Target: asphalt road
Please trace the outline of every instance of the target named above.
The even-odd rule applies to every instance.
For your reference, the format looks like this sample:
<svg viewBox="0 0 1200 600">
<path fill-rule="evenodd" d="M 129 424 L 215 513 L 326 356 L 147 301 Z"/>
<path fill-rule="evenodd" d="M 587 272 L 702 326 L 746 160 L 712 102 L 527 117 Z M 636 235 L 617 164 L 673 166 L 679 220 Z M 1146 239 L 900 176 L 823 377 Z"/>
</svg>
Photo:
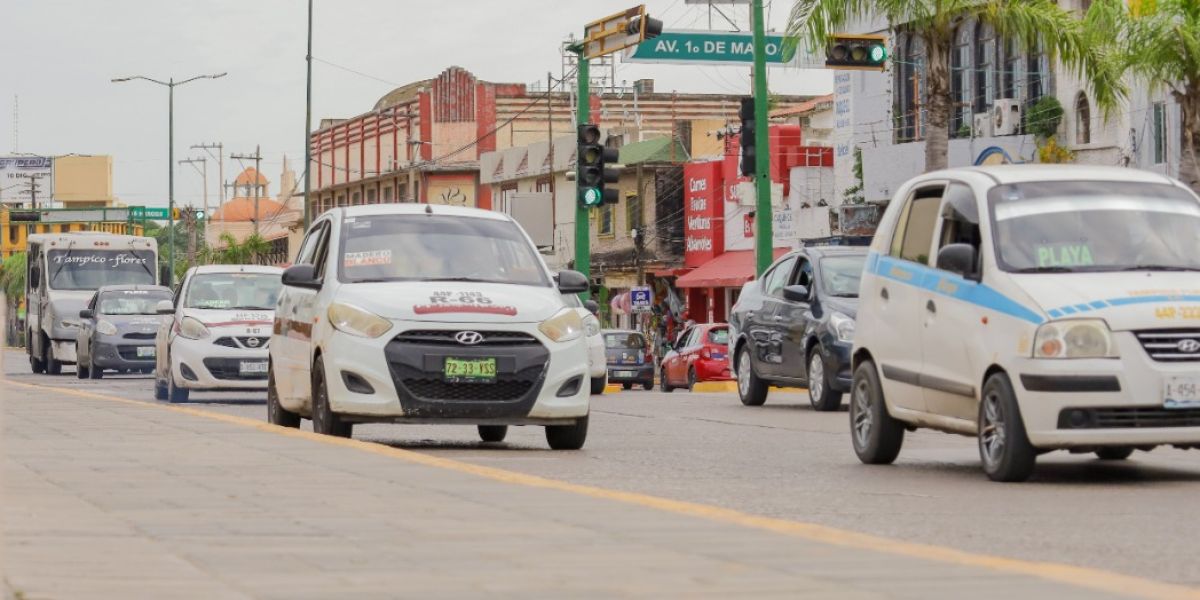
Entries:
<svg viewBox="0 0 1200 600">
<path fill-rule="evenodd" d="M 594 398 L 588 443 L 582 452 L 549 452 L 540 428 L 513 428 L 504 444 L 480 444 L 472 426 L 357 425 L 354 438 L 464 461 L 576 483 L 637 492 L 992 555 L 1086 566 L 1168 582 L 1200 585 L 1200 563 L 1195 554 L 1195 540 L 1200 539 L 1196 497 L 1200 489 L 1200 453 L 1160 448 L 1122 462 L 1102 462 L 1089 455 L 1049 454 L 1042 457 L 1033 480 L 1023 484 L 992 484 L 980 472 L 974 439 L 927 432 L 909 433 L 897 464 L 876 468 L 860 464 L 851 452 L 847 413 L 814 413 L 803 394 L 773 394 L 763 407 L 743 407 L 734 394 L 692 394 L 682 390 L 672 393 L 629 391 Z M 31 374 L 23 355 L 9 350 L 5 362 L 10 380 L 89 390 L 153 403 L 152 379 L 142 376 L 109 376 L 99 381 L 77 380 L 72 369 L 57 377 Z M 190 407 L 265 419 L 264 395 L 193 393 Z"/>
</svg>

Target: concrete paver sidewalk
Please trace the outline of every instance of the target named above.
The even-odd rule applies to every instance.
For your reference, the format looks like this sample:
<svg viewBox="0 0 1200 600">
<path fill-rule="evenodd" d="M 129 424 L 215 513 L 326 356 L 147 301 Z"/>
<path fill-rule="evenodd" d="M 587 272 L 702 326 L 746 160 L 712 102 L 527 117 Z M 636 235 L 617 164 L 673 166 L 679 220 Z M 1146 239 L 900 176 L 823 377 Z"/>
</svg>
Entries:
<svg viewBox="0 0 1200 600">
<path fill-rule="evenodd" d="M 1104 597 L 1098 592 L 1027 576 L 836 545 L 587 495 L 500 481 L 298 436 L 289 436 L 157 407 L 9 386 L 3 392 L 3 572 L 12 591 L 24 598 L 200 598 L 589 597 L 652 597 L 929 598 Z"/>
</svg>

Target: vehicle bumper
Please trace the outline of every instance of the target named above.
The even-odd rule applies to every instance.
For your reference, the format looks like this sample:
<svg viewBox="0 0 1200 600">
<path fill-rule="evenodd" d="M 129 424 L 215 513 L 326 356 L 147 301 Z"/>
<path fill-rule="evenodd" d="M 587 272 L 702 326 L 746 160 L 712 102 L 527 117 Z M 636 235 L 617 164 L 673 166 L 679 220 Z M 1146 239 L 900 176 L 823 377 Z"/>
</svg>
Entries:
<svg viewBox="0 0 1200 600">
<path fill-rule="evenodd" d="M 1033 445 L 1040 448 L 1071 448 L 1120 445 L 1200 445 L 1200 409 L 1166 409 L 1163 404 L 1165 378 L 1172 376 L 1196 376 L 1196 363 L 1172 363 L 1152 361 L 1134 341 L 1131 348 L 1121 343 L 1121 359 L 1085 359 L 1063 360 L 1025 359 L 1017 361 L 1012 378 L 1028 437 Z"/>
<path fill-rule="evenodd" d="M 154 342 L 152 340 L 139 343 L 131 343 L 99 341 L 93 342 L 90 360 L 98 367 L 109 369 L 123 369 L 144 370 L 153 369 L 155 365 L 155 356 L 148 356 L 139 358 L 137 355 L 139 347 L 154 348 Z"/>
<path fill-rule="evenodd" d="M 75 339 L 67 340 L 61 340 L 55 339 L 51 341 L 51 350 L 53 358 L 62 363 L 73 364 L 77 361 L 77 347 Z"/>
<path fill-rule="evenodd" d="M 533 322 L 487 330 L 526 333 L 535 343 L 518 346 L 475 346 L 410 344 L 396 340 L 399 334 L 412 330 L 459 331 L 472 326 L 462 324 L 418 322 L 397 322 L 390 332 L 376 339 L 361 338 L 334 331 L 322 346 L 330 408 L 352 421 L 446 422 L 477 423 L 542 424 L 568 423 L 589 413 L 591 368 L 586 337 L 559 344 L 544 337 Z M 441 367 L 447 357 L 497 357 L 497 382 L 489 384 L 442 384 Z"/>
<path fill-rule="evenodd" d="M 195 390 L 265 390 L 267 386 L 267 372 L 240 375 L 240 365 L 243 361 L 264 363 L 269 359 L 266 346 L 252 350 L 219 346 L 213 343 L 215 335 L 198 341 L 176 336 L 172 341 L 170 356 L 172 376 L 177 387 Z"/>
<path fill-rule="evenodd" d="M 826 371 L 836 374 L 830 380 L 830 387 L 835 391 L 844 393 L 850 391 L 852 384 L 851 355 L 852 343 L 835 342 L 831 344 L 820 344 L 819 349 L 824 360 Z"/>
<path fill-rule="evenodd" d="M 655 370 L 654 364 L 631 365 L 611 364 L 607 365 L 608 379 L 610 383 L 654 383 Z"/>
<path fill-rule="evenodd" d="M 692 365 L 695 370 L 697 381 L 720 381 L 731 380 L 734 378 L 728 361 L 725 357 L 718 359 L 698 359 Z"/>
<path fill-rule="evenodd" d="M 589 340 L 588 347 L 589 369 L 589 374 L 591 378 L 600 378 L 605 377 L 607 356 L 602 336 L 597 336 L 598 342 Z"/>
</svg>

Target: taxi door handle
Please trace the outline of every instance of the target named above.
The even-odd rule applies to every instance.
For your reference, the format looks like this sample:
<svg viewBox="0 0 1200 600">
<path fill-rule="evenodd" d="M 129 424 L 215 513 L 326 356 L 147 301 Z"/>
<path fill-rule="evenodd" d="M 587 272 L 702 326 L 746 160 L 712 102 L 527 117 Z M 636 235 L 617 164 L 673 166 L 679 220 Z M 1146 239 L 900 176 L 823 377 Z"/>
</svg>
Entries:
<svg viewBox="0 0 1200 600">
<path fill-rule="evenodd" d="M 885 287 L 881 289 L 881 291 L 880 295 L 883 300 L 888 300 L 889 298 L 889 293 L 886 287 Z"/>
<path fill-rule="evenodd" d="M 928 300 L 926 306 L 926 310 L 931 314 L 935 315 L 937 311 L 936 306 L 933 300 Z"/>
</svg>

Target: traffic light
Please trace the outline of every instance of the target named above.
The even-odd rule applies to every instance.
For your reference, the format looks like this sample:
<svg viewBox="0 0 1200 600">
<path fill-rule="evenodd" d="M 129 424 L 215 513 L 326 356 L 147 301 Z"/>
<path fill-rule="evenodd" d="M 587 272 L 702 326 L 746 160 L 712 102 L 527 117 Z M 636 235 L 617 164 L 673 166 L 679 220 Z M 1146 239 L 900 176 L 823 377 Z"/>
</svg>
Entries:
<svg viewBox="0 0 1200 600">
<path fill-rule="evenodd" d="M 754 97 L 745 97 L 740 100 L 739 117 L 741 122 L 740 129 L 741 163 L 741 175 L 753 178 L 756 172 L 755 102 Z"/>
<path fill-rule="evenodd" d="M 181 220 L 181 211 L 177 206 L 172 209 L 172 215 L 171 215 L 173 220 L 177 221 Z"/>
<path fill-rule="evenodd" d="M 607 166 L 616 163 L 619 158 L 618 150 L 605 147 L 601 142 L 601 135 L 599 127 L 593 124 L 580 124 L 577 130 L 577 153 L 578 173 L 577 177 L 578 199 L 583 207 L 590 208 L 605 204 L 615 204 L 620 200 L 617 189 L 606 189 L 606 184 L 615 183 L 619 180 L 619 171 Z"/>
<path fill-rule="evenodd" d="M 662 21 L 648 16 L 643 13 L 631 19 L 628 24 L 626 31 L 630 36 L 637 35 L 639 42 L 658 37 L 663 31 L 664 25 Z"/>
<path fill-rule="evenodd" d="M 829 38 L 826 50 L 825 67 L 846 70 L 877 70 L 882 71 L 887 59 L 886 35 L 833 34 Z"/>
</svg>

